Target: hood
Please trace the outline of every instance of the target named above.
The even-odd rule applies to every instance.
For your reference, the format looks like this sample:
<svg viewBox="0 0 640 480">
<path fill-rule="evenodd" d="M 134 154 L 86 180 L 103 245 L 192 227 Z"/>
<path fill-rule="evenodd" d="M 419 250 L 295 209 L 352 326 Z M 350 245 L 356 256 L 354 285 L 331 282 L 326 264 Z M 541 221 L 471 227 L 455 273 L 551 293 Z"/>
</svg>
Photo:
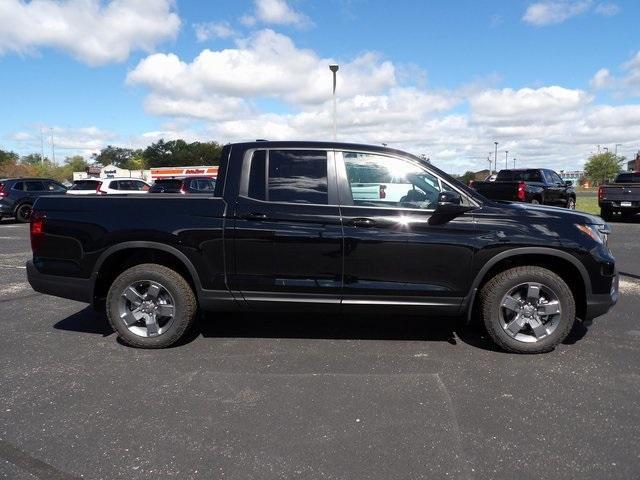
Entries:
<svg viewBox="0 0 640 480">
<path fill-rule="evenodd" d="M 522 215 L 539 218 L 544 217 L 576 224 L 606 224 L 600 217 L 587 213 L 574 210 L 570 210 L 566 208 L 515 202 L 496 202 L 496 206 L 514 211 Z"/>
</svg>

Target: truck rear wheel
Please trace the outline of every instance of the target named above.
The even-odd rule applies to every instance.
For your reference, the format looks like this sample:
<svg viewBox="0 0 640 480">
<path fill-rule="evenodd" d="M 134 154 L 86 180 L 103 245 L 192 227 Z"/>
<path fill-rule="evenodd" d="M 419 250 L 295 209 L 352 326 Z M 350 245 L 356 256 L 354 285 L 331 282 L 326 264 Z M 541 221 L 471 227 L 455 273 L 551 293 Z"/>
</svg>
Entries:
<svg viewBox="0 0 640 480">
<path fill-rule="evenodd" d="M 196 298 L 190 285 L 180 274 L 166 267 L 156 264 L 141 264 L 126 270 L 117 277 L 109 289 L 106 302 L 107 314 L 110 324 L 126 344 L 142 348 L 163 348 L 171 346 L 181 339 L 193 324 L 197 308 Z"/>
<path fill-rule="evenodd" d="M 550 351 L 567 337 L 575 321 L 575 301 L 571 290 L 561 277 L 549 270 L 536 266 L 522 266 L 512 268 L 498 274 L 485 285 L 480 294 L 480 300 L 484 324 L 489 335 L 496 344 L 507 351 L 518 353 L 540 353 Z"/>
</svg>

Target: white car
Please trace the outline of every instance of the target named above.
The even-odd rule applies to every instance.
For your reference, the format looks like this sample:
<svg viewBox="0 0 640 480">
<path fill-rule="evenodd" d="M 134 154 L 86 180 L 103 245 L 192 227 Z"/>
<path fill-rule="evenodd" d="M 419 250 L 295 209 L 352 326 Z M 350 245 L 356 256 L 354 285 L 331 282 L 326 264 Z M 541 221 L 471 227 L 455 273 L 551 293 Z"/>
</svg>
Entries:
<svg viewBox="0 0 640 480">
<path fill-rule="evenodd" d="M 74 181 L 72 186 L 67 190 L 67 194 L 74 195 L 85 195 L 96 194 L 101 195 L 124 194 L 146 194 L 151 186 L 143 180 L 131 178 L 101 178 L 99 179 L 86 179 Z"/>
</svg>

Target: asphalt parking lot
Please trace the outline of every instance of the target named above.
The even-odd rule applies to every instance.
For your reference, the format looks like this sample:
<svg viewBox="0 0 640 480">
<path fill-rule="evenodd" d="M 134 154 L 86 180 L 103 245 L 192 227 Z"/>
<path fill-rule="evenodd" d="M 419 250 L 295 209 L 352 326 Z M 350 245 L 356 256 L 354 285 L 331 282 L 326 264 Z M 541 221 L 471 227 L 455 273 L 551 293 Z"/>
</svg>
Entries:
<svg viewBox="0 0 640 480">
<path fill-rule="evenodd" d="M 104 318 L 82 304 L 34 293 L 26 282 L 24 263 L 30 257 L 27 226 L 4 221 L 0 225 L 0 479 L 128 479 L 197 478 L 256 479 L 287 478 L 360 479 L 445 479 L 628 479 L 640 477 L 640 288 L 639 221 L 632 224 L 614 223 L 611 244 L 621 272 L 621 300 L 614 310 L 587 328 L 577 322 L 568 340 L 552 353 L 531 357 L 496 351 L 478 331 L 456 332 L 452 322 L 406 318 L 210 315 L 199 322 L 199 329 L 188 343 L 161 351 L 136 350 L 119 344 Z"/>
</svg>

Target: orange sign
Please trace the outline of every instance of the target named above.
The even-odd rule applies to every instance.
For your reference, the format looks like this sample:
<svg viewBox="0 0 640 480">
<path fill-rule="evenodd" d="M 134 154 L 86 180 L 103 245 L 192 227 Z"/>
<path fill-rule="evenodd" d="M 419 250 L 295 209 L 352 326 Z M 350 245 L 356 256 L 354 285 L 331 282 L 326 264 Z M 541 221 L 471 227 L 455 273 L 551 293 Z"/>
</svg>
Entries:
<svg viewBox="0 0 640 480">
<path fill-rule="evenodd" d="M 218 171 L 218 166 L 196 166 L 194 167 L 164 167 L 151 169 L 151 177 L 154 179 L 176 177 L 203 176 L 202 175 L 217 177 Z"/>
</svg>

